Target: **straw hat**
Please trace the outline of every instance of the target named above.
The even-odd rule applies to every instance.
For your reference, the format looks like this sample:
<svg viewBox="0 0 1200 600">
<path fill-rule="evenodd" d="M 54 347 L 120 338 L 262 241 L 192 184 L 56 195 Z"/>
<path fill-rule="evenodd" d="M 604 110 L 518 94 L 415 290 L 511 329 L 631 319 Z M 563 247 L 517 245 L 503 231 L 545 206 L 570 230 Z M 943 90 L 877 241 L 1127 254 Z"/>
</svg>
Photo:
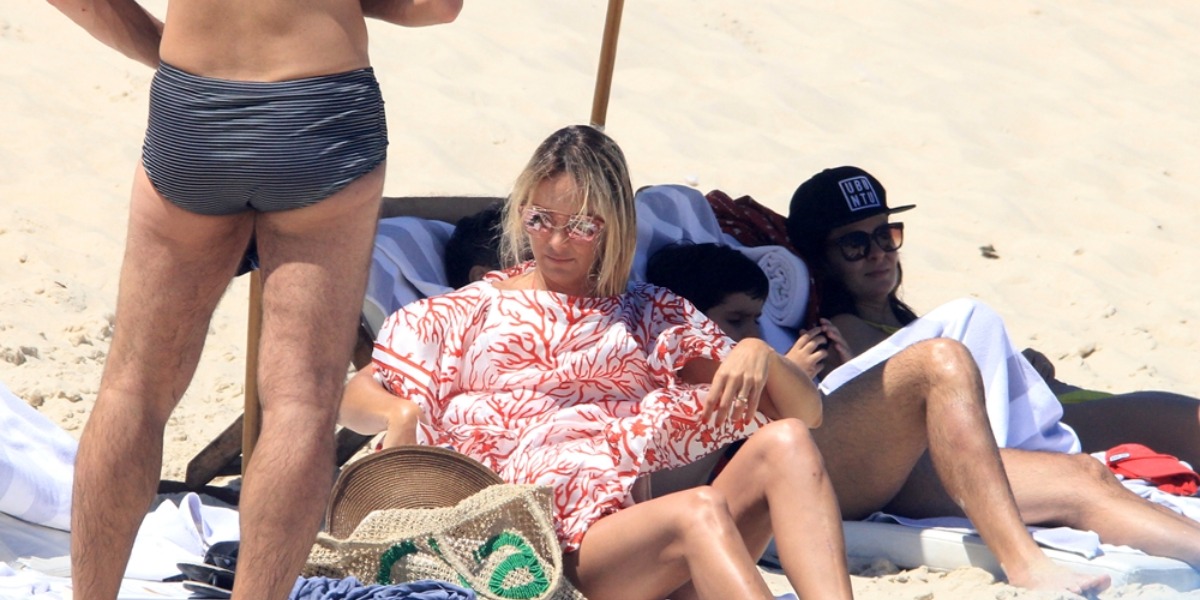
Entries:
<svg viewBox="0 0 1200 600">
<path fill-rule="evenodd" d="M 367 456 L 345 467 L 334 485 L 326 515 L 326 528 L 331 535 L 340 538 L 350 535 L 369 513 L 376 510 L 395 509 L 448 508 L 492 485 L 505 483 L 496 473 L 474 459 L 455 451 L 431 446 L 408 445 L 387 449 Z"/>
</svg>

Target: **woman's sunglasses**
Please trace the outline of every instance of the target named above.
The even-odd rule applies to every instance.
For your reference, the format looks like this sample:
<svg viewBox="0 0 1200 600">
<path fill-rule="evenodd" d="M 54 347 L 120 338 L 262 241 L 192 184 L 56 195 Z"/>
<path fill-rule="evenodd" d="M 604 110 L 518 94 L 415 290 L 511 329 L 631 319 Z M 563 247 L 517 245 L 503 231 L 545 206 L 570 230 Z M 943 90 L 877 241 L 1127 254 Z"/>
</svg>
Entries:
<svg viewBox="0 0 1200 600">
<path fill-rule="evenodd" d="M 850 232 L 828 242 L 829 247 L 838 247 L 844 260 L 848 262 L 855 262 L 867 258 L 871 251 L 871 241 L 874 240 L 875 244 L 884 252 L 895 252 L 902 246 L 904 225 L 900 222 L 882 224 L 871 232 L 857 231 Z"/>
<path fill-rule="evenodd" d="M 557 230 L 563 230 L 569 240 L 581 242 L 591 242 L 603 231 L 605 223 L 598 217 L 575 214 L 566 214 L 531 206 L 527 206 L 522 213 L 522 221 L 525 231 L 531 235 L 548 236 Z"/>
</svg>

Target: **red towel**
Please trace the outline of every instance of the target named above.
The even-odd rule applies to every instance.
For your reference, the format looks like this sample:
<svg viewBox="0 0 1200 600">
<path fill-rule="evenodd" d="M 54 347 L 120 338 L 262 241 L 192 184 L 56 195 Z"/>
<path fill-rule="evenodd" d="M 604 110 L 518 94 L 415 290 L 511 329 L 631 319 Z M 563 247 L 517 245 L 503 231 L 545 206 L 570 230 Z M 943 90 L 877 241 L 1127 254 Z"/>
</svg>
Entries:
<svg viewBox="0 0 1200 600">
<path fill-rule="evenodd" d="M 1177 458 L 1173 456 L 1159 453 L 1143 445 L 1130 443 L 1116 446 L 1105 452 L 1106 464 L 1114 473 L 1128 478 L 1145 480 L 1165 492 L 1182 496 L 1193 496 L 1200 487 L 1200 476 Z"/>
<path fill-rule="evenodd" d="M 745 246 L 754 247 L 765 245 L 775 245 L 782 246 L 795 253 L 795 249 L 791 245 L 788 238 L 785 218 L 767 207 L 759 203 L 749 196 L 743 196 L 735 200 L 720 190 L 714 190 L 705 195 L 723 232 L 732 236 Z"/>
</svg>

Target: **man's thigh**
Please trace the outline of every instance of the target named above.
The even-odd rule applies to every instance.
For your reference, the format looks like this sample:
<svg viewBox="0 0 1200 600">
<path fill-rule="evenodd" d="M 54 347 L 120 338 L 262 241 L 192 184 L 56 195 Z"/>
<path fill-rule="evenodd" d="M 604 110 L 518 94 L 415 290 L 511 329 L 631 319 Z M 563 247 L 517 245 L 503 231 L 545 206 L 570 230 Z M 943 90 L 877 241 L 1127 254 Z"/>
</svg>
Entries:
<svg viewBox="0 0 1200 600">
<path fill-rule="evenodd" d="M 381 198 L 385 165 L 381 166 L 330 197 L 304 208 L 259 214 L 256 228 L 258 248 L 264 276 L 263 307 L 263 334 L 260 352 L 260 381 L 264 387 L 296 385 L 336 385 L 339 389 L 348 367 L 359 321 Z M 307 390 L 295 389 L 302 395 Z"/>
<path fill-rule="evenodd" d="M 234 273 L 247 245 L 254 219 L 250 214 L 218 217 L 194 214 L 174 206 L 155 191 L 139 165 L 135 173 L 125 254 L 122 264 L 113 343 L 109 354 L 105 378 L 108 387 L 119 386 L 129 393 L 162 397 L 166 386 L 170 387 L 169 397 L 177 401 L 190 380 L 201 351 L 213 311 Z"/>
<path fill-rule="evenodd" d="M 904 368 L 887 361 L 864 372 L 826 397 L 822 425 L 812 432 L 835 488 L 844 518 L 861 518 L 885 506 L 906 482 L 928 445 L 923 404 L 900 397 L 894 387 L 885 386 L 885 369 Z"/>
</svg>

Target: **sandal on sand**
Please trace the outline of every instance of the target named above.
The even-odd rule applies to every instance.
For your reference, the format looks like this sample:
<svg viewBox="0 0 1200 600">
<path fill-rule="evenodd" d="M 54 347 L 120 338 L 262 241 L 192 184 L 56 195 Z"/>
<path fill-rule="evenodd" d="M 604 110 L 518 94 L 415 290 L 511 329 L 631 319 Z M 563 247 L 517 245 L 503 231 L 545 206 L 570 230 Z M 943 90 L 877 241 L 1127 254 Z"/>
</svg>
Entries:
<svg viewBox="0 0 1200 600">
<path fill-rule="evenodd" d="M 190 591 L 193 599 L 208 598 L 216 598 L 223 599 L 230 598 L 234 583 L 239 541 L 219 542 L 210 546 L 205 555 L 203 563 L 189 562 L 176 563 L 185 578 L 183 587 Z"/>
</svg>

